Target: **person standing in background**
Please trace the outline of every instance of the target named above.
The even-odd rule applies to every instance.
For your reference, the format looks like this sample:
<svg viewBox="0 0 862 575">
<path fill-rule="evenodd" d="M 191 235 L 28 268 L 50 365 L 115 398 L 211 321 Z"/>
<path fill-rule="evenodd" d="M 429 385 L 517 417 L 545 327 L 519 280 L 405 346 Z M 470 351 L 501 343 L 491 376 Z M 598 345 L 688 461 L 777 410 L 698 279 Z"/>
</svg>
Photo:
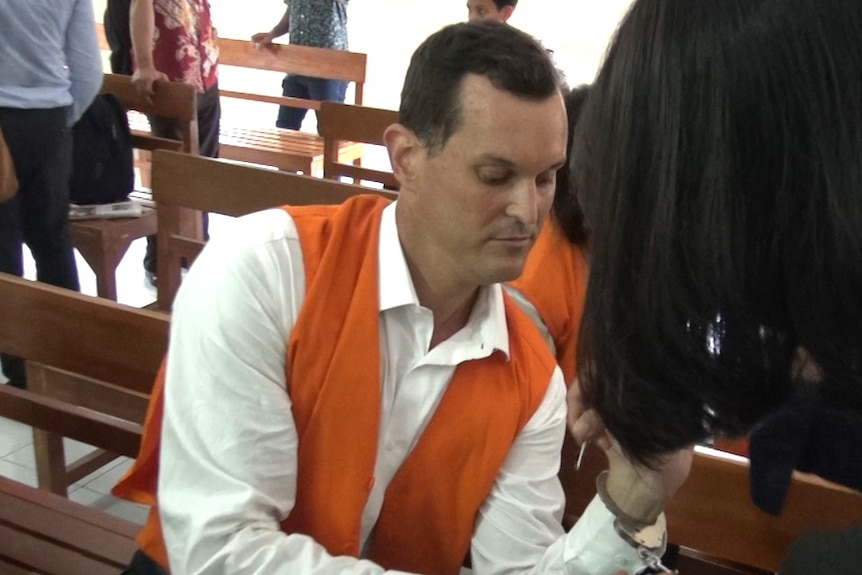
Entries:
<svg viewBox="0 0 862 575">
<path fill-rule="evenodd" d="M 268 32 L 261 32 L 253 35 L 251 41 L 258 47 L 270 47 L 275 39 L 288 33 L 290 43 L 294 45 L 324 48 L 344 51 L 348 50 L 347 19 L 347 0 L 285 0 L 286 8 L 281 20 Z M 286 75 L 282 84 L 284 96 L 321 101 L 344 102 L 348 82 L 341 80 L 324 79 L 297 75 Z M 296 130 L 300 128 L 307 111 L 306 109 L 280 106 L 276 123 L 276 127 Z"/>
<path fill-rule="evenodd" d="M 468 0 L 467 4 L 469 21 L 476 21 L 493 20 L 502 23 L 506 23 L 513 13 L 517 5 L 518 0 Z"/>
<path fill-rule="evenodd" d="M 148 97 L 152 97 L 154 81 L 165 80 L 192 84 L 197 89 L 197 114 L 200 155 L 208 157 L 219 157 L 220 105 L 218 83 L 218 48 L 208 0 L 131 0 L 130 25 L 135 70 L 132 79 L 137 89 Z M 176 121 L 151 115 L 150 122 L 153 135 L 177 140 L 181 139 L 180 127 Z M 157 244 L 155 235 L 147 238 L 147 249 L 144 261 L 145 272 L 150 283 L 155 286 L 157 269 Z M 204 230 L 206 235 L 207 219 L 204 213 Z"/>
<path fill-rule="evenodd" d="M 106 39 L 111 50 L 110 63 L 112 73 L 127 75 L 132 75 L 133 71 L 132 54 L 132 44 L 130 28 L 130 8 L 131 0 L 107 0 L 106 8 L 103 19 Z"/>
<path fill-rule="evenodd" d="M 28 245 L 35 261 L 38 281 L 74 290 L 79 290 L 79 280 L 68 224 L 69 202 L 69 181 L 72 164 L 71 128 L 97 95 L 102 83 L 102 68 L 91 0 L 4 0 L 0 6 L 0 124 L 11 154 L 19 183 L 18 195 L 0 205 L 0 271 L 23 277 L 22 242 Z M 12 385 L 23 388 L 26 382 L 23 362 L 18 358 L 2 355 L 3 370 Z"/>
</svg>

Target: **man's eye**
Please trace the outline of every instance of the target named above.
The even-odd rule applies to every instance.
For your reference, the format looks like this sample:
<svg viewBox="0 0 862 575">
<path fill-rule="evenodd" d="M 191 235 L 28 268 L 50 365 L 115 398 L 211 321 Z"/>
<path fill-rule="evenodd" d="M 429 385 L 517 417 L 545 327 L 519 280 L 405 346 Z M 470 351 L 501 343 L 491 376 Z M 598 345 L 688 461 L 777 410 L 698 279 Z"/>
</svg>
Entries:
<svg viewBox="0 0 862 575">
<path fill-rule="evenodd" d="M 548 174 L 540 175 L 536 181 L 537 186 L 543 187 L 548 186 L 554 187 L 556 183 L 556 173 L 550 173 Z"/>
<path fill-rule="evenodd" d="M 501 172 L 487 173 L 479 172 L 479 178 L 482 183 L 493 186 L 501 186 L 507 184 L 511 179 L 511 173 L 509 172 L 499 173 Z"/>
</svg>

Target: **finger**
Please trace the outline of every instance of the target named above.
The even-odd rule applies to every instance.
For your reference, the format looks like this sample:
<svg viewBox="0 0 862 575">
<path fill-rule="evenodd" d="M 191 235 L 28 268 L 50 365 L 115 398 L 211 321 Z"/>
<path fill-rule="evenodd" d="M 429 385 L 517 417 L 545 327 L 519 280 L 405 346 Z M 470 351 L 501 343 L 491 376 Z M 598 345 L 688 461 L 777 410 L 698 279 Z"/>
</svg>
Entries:
<svg viewBox="0 0 862 575">
<path fill-rule="evenodd" d="M 578 380 L 576 378 L 572 383 L 567 392 L 567 420 L 570 427 L 572 427 L 585 410 Z"/>
<path fill-rule="evenodd" d="M 585 412 L 576 419 L 570 426 L 570 431 L 574 438 L 579 443 L 598 437 L 604 430 L 604 426 L 596 412 L 592 409 Z"/>
</svg>

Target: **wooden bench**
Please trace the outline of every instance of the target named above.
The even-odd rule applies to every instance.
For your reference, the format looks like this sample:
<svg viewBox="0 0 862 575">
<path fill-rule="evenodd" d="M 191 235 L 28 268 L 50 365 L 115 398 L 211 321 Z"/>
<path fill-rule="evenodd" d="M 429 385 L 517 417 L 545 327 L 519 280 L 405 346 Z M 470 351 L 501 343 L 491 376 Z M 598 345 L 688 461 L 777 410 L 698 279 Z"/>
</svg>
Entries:
<svg viewBox="0 0 862 575">
<path fill-rule="evenodd" d="M 383 137 L 384 131 L 392 124 L 398 122 L 398 112 L 390 110 L 330 102 L 321 102 L 318 128 L 324 142 L 323 174 L 325 178 L 339 180 L 343 177 L 352 178 L 353 183 L 360 184 L 365 181 L 376 182 L 391 190 L 397 190 L 399 186 L 394 174 L 390 171 L 384 171 L 344 162 L 338 152 L 346 142 L 357 142 L 379 146 L 386 146 Z"/>
<path fill-rule="evenodd" d="M 666 508 L 670 541 L 683 548 L 680 559 L 680 573 L 685 562 L 708 562 L 717 573 L 775 573 L 790 544 L 801 535 L 812 530 L 845 528 L 862 521 L 862 496 L 858 493 L 813 477 L 800 474 L 795 474 L 782 513 L 776 517 L 763 512 L 750 501 L 748 463 L 738 458 L 730 458 L 712 450 L 699 450 L 695 455 L 690 477 Z M 567 497 L 567 515 L 569 522 L 580 514 L 595 494 L 595 478 L 608 464 L 599 447 L 588 447 L 580 472 L 573 470 L 578 453 L 574 443 L 568 437 L 564 448 L 560 475 Z"/>
<path fill-rule="evenodd" d="M 354 84 L 353 104 L 362 105 L 367 63 L 367 54 L 308 47 L 278 44 L 260 51 L 255 50 L 250 41 L 225 38 L 219 38 L 218 42 L 220 50 L 219 65 L 281 73 L 303 75 L 321 78 L 343 80 Z M 222 158 L 275 167 L 282 170 L 316 175 L 322 173 L 324 160 L 324 142 L 320 135 L 270 127 L 253 127 L 242 125 L 223 116 L 220 128 L 220 154 Z M 317 101 L 221 89 L 221 97 L 302 108 L 319 111 L 321 103 Z M 344 141 L 339 146 L 339 157 L 344 161 L 358 163 L 362 158 L 364 147 L 361 143 Z M 144 151 L 135 164 L 140 168 L 143 186 L 150 187 L 150 156 Z M 131 119 L 133 129 L 143 133 L 150 129 L 143 116 L 133 115 Z M 97 22 L 96 26 L 101 50 L 105 52 L 110 51 L 102 24 Z M 276 119 L 273 113 L 272 125 Z"/>
<path fill-rule="evenodd" d="M 134 239 L 156 234 L 157 224 L 156 214 L 152 208 L 145 207 L 143 215 L 137 218 L 79 220 L 70 222 L 70 231 L 74 247 L 78 249 L 95 274 L 97 283 L 97 293 L 102 297 L 116 301 L 116 269 Z M 189 85 L 179 83 L 157 82 L 152 104 L 148 103 L 137 93 L 128 76 L 105 74 L 101 93 L 113 93 L 126 108 L 146 114 L 155 114 L 179 120 L 183 136 L 182 143 L 153 137 L 145 132 L 134 130 L 132 143 L 133 147 L 150 151 L 158 149 L 182 150 L 187 153 L 196 153 L 198 145 L 195 90 Z"/>
<path fill-rule="evenodd" d="M 34 427 L 34 443 L 39 486 L 60 495 L 66 495 L 67 487 L 119 455 L 136 457 L 151 388 L 167 347 L 169 320 L 164 314 L 124 306 L 105 299 L 85 296 L 68 290 L 0 274 L 0 350 L 26 359 L 28 388 L 24 390 L 0 385 L 0 415 Z M 66 466 L 62 437 L 69 437 L 103 449 Z"/>
<path fill-rule="evenodd" d="M 394 200 L 395 193 L 283 172 L 234 164 L 214 159 L 188 156 L 171 152 L 158 151 L 153 154 L 153 197 L 157 204 L 159 264 L 158 308 L 165 311 L 169 310 L 180 284 L 182 263 L 190 264 L 202 249 L 203 243 L 197 238 L 184 233 L 178 224 L 185 209 L 201 210 L 236 217 L 265 209 L 287 205 L 337 204 L 359 194 L 374 193 Z"/>
<path fill-rule="evenodd" d="M 134 539 L 140 527 L 132 523 L 83 506 L 56 495 L 35 489 L 0 476 L 0 573 L 7 575 L 115 575 L 127 564 L 138 547 Z"/>
<path fill-rule="evenodd" d="M 257 51 L 249 40 L 219 38 L 219 65 L 346 81 L 354 84 L 354 104 L 362 105 L 367 59 L 366 54 L 302 46 L 277 44 Z M 323 138 L 318 135 L 273 127 L 251 127 L 223 116 L 220 131 L 220 157 L 240 161 L 271 166 L 287 171 L 299 172 L 309 175 L 322 173 L 324 152 Z M 222 98 L 232 98 L 255 102 L 275 104 L 318 111 L 321 103 L 313 100 L 265 95 L 228 90 L 222 86 L 220 93 Z M 344 141 L 339 148 L 339 156 L 343 161 L 358 162 L 364 153 L 362 144 Z M 272 125 L 276 121 L 273 114 Z"/>
</svg>

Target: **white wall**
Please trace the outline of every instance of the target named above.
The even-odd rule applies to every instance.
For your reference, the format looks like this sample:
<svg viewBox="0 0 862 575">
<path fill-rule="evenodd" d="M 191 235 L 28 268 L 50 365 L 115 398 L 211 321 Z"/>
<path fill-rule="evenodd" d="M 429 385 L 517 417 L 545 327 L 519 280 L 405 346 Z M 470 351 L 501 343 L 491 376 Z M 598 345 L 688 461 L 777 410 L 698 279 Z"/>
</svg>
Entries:
<svg viewBox="0 0 862 575">
<path fill-rule="evenodd" d="M 398 107 L 401 84 L 412 52 L 426 37 L 444 25 L 466 19 L 466 0 L 352 0 L 349 7 L 349 33 L 351 50 L 369 54 L 369 62 L 365 99 L 365 105 L 394 109 Z M 615 26 L 632 0 L 521 0 L 509 23 L 534 35 L 554 51 L 558 65 L 567 75 L 571 86 L 591 81 Z M 222 37 L 246 38 L 255 32 L 270 29 L 285 11 L 282 0 L 211 0 L 214 22 Z M 94 0 L 97 20 L 101 20 L 106 0 Z M 274 87 L 267 92 L 277 93 L 280 88 L 279 79 L 273 78 Z M 223 73 L 222 84 L 237 80 Z"/>
</svg>

